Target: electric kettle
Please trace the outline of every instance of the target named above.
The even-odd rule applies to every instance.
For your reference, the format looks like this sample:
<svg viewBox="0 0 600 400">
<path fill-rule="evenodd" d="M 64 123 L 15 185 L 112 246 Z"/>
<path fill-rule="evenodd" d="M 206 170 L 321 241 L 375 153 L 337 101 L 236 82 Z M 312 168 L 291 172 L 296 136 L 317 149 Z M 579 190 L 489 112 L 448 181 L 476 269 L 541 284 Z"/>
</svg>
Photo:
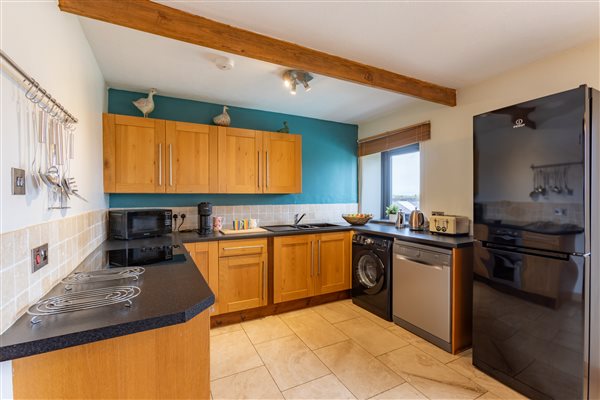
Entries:
<svg viewBox="0 0 600 400">
<path fill-rule="evenodd" d="M 412 230 L 423 230 L 427 229 L 427 219 L 422 211 L 416 209 L 411 212 L 411 213 L 409 217 L 409 228 Z"/>
</svg>

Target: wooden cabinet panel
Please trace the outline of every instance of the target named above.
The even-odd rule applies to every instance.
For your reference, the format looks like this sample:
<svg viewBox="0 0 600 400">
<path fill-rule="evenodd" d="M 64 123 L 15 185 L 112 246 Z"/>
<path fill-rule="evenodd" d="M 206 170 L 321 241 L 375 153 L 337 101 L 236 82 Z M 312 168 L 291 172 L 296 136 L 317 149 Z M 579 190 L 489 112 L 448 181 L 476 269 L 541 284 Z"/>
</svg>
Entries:
<svg viewBox="0 0 600 400">
<path fill-rule="evenodd" d="M 264 166 L 264 178 L 263 193 L 302 193 L 302 156 L 301 135 L 297 135 L 267 132 L 263 132 Z"/>
<path fill-rule="evenodd" d="M 238 240 L 220 241 L 218 247 L 219 245 L 219 257 L 224 257 L 242 255 L 248 255 L 255 254 L 266 253 L 267 249 L 267 239 L 245 239 L 243 240 Z"/>
<path fill-rule="evenodd" d="M 316 240 L 316 265 L 315 294 L 324 294 L 349 289 L 351 288 L 351 232 L 337 232 L 317 235 Z"/>
<path fill-rule="evenodd" d="M 219 286 L 218 284 L 219 280 L 218 268 L 219 264 L 218 253 L 218 242 L 204 242 L 200 243 L 186 243 L 184 245 L 190 254 L 194 262 L 215 295 L 215 302 L 210 311 L 211 316 L 219 313 L 219 296 L 218 292 Z"/>
<path fill-rule="evenodd" d="M 292 236 L 277 237 L 273 239 L 273 263 L 274 267 L 273 274 L 273 283 L 274 303 L 276 303 L 308 297 L 314 296 L 314 283 L 313 278 L 315 273 L 314 256 L 314 235 L 296 235 Z"/>
<path fill-rule="evenodd" d="M 266 254 L 262 253 L 253 255 L 222 257 L 219 260 L 219 308 L 221 313 L 225 313 L 235 311 L 258 307 L 267 304 L 267 275 Z"/>
<path fill-rule="evenodd" d="M 166 121 L 166 128 L 166 191 L 180 193 L 213 193 L 218 191 L 218 143 L 217 126 L 170 121 Z"/>
<path fill-rule="evenodd" d="M 262 150 L 262 132 L 243 129 L 218 127 L 219 159 L 218 163 L 219 169 L 218 173 L 219 177 L 219 192 L 226 193 L 262 193 L 261 170 L 260 166 Z"/>
<path fill-rule="evenodd" d="M 208 313 L 204 311 L 187 322 L 71 347 L 13 360 L 13 384 L 14 398 L 21 399 L 210 399 L 210 372 L 208 366 L 210 362 L 209 330 L 210 326 Z"/>
<path fill-rule="evenodd" d="M 135 193 L 165 192 L 165 141 L 165 121 L 145 118 L 106 114 L 104 118 L 104 180 L 106 192 Z"/>
</svg>

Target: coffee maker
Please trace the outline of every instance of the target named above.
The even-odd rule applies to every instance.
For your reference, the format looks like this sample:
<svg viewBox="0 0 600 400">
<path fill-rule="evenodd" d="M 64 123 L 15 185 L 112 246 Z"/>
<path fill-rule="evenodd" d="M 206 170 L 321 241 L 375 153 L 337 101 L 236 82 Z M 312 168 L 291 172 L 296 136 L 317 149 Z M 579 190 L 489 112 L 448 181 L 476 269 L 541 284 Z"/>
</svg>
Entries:
<svg viewBox="0 0 600 400">
<path fill-rule="evenodd" d="M 212 204 L 208 202 L 202 202 L 198 204 L 198 233 L 202 235 L 211 234 L 213 231 L 211 214 L 212 216 Z"/>
</svg>

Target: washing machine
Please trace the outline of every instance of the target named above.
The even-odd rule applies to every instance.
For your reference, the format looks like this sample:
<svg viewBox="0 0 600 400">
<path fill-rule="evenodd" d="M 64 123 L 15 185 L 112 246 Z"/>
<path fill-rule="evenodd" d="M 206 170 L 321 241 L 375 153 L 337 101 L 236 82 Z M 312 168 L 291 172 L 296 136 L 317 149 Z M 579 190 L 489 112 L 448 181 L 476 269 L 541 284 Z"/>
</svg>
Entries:
<svg viewBox="0 0 600 400">
<path fill-rule="evenodd" d="M 374 235 L 360 233 L 353 236 L 352 251 L 352 268 L 353 272 L 352 299 L 353 303 L 387 320 L 392 322 L 392 257 L 393 239 Z"/>
</svg>

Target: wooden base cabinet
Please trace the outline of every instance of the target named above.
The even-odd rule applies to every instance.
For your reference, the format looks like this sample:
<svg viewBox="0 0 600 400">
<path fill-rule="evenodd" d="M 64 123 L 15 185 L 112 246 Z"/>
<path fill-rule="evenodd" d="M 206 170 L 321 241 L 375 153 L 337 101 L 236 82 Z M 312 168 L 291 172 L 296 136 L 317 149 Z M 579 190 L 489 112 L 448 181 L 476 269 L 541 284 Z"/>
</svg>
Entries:
<svg viewBox="0 0 600 400">
<path fill-rule="evenodd" d="M 210 399 L 210 383 L 209 314 L 204 311 L 187 322 L 165 327 L 104 340 L 13 360 L 13 391 L 15 399 L 35 398 L 40 399 Z"/>
<path fill-rule="evenodd" d="M 231 240 L 219 242 L 219 277 L 218 282 L 219 304 L 219 313 L 225 313 L 259 307 L 267 305 L 268 290 L 267 239 L 249 239 L 247 240 Z"/>
<path fill-rule="evenodd" d="M 215 296 L 215 303 L 209 310 L 211 316 L 219 314 L 219 296 L 218 292 L 219 286 L 219 263 L 218 242 L 215 241 L 211 242 L 185 243 L 184 245 L 190 254 L 195 264 L 200 271 L 205 280 L 209 285 Z"/>
<path fill-rule="evenodd" d="M 273 238 L 273 283 L 274 303 L 282 302 L 350 289 L 351 285 L 351 232 L 335 232 L 315 235 L 298 235 L 277 237 Z"/>
</svg>

